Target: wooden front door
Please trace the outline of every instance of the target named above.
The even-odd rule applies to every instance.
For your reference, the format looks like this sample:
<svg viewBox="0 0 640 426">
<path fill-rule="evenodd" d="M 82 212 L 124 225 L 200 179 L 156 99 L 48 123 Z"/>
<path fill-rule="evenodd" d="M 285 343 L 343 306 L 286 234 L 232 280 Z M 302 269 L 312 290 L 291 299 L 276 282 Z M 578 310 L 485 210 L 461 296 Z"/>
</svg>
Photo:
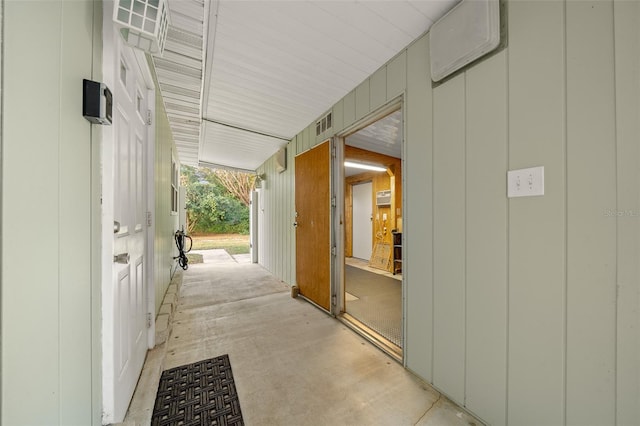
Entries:
<svg viewBox="0 0 640 426">
<path fill-rule="evenodd" d="M 331 230 L 330 215 L 331 211 L 330 194 L 330 142 L 327 141 L 295 157 L 295 186 L 296 230 L 296 279 L 300 294 L 326 310 L 330 310 L 330 294 Z"/>
</svg>

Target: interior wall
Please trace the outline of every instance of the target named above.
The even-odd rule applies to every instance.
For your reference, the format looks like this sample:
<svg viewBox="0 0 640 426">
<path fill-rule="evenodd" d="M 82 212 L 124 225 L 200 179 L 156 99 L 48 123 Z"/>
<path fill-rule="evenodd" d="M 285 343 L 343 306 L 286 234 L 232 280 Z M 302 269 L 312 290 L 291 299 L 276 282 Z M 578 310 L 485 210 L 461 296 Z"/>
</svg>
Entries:
<svg viewBox="0 0 640 426">
<path fill-rule="evenodd" d="M 4 1 L 3 35 L 2 156 L 2 354 L 0 423 L 8 425 L 40 425 L 101 424 L 100 365 L 100 251 L 99 132 L 82 117 L 82 78 L 100 80 L 101 30 L 102 9 L 100 2 L 84 1 Z M 38 406 L 31 410 L 25 405 L 25 395 Z"/>
<path fill-rule="evenodd" d="M 374 220 L 372 230 L 372 243 L 381 242 L 393 244 L 391 231 L 398 228 L 402 213 L 402 164 L 401 159 L 346 145 L 345 150 L 345 160 L 369 162 L 387 167 L 392 171 L 393 177 L 387 172 L 365 172 L 345 178 L 345 209 L 344 213 L 345 239 L 345 256 L 352 257 L 352 208 L 351 204 L 352 192 L 351 186 L 360 182 L 371 181 L 373 185 L 372 200 Z M 376 206 L 376 193 L 383 190 L 392 190 L 392 204 L 385 206 Z M 382 219 L 384 213 L 388 218 L 385 226 Z M 389 272 L 392 272 L 393 266 L 390 261 Z M 386 233 L 383 231 L 386 226 Z"/>
<path fill-rule="evenodd" d="M 348 127 L 402 93 L 405 97 L 404 215 L 405 363 L 408 368 L 490 424 L 640 424 L 639 303 L 639 138 L 640 13 L 637 1 L 557 2 L 514 1 L 506 3 L 509 47 L 433 89 L 430 79 L 428 34 L 415 42 L 332 107 L 334 127 L 316 138 L 314 122 L 291 141 L 289 151 L 301 152 Z M 533 166 L 545 166 L 545 196 L 506 199 L 506 171 Z M 264 265 L 290 284 L 295 249 L 279 231 L 265 238 L 265 244 L 279 247 Z M 271 219 L 264 224 L 271 229 L 278 217 L 292 214 L 291 203 L 273 194 L 294 188 L 289 172 L 267 189 Z"/>
<path fill-rule="evenodd" d="M 177 250 L 174 240 L 174 232 L 179 229 L 179 215 L 171 212 L 172 206 L 171 192 L 172 174 L 172 164 L 173 158 L 180 163 L 164 104 L 153 65 L 150 63 L 155 85 L 156 94 L 155 115 L 155 164 L 154 168 L 155 182 L 155 193 L 154 228 L 155 238 L 154 242 L 155 252 L 154 266 L 155 294 L 155 312 L 157 316 L 171 280 L 171 274 L 176 264 L 173 257 L 177 255 Z"/>
<path fill-rule="evenodd" d="M 345 257 L 353 257 L 353 252 L 354 238 L 353 213 L 355 203 L 353 193 L 353 186 L 371 182 L 371 189 L 372 193 L 369 197 L 368 202 L 373 204 L 372 198 L 376 187 L 375 183 L 376 173 L 362 173 L 360 174 L 351 176 L 345 179 L 345 187 L 344 191 L 345 205 L 344 211 L 345 243 L 344 249 L 345 253 Z M 371 233 L 370 240 L 372 244 L 372 251 L 376 241 L 375 235 L 376 231 L 376 224 L 373 220 L 371 223 Z M 374 210 L 372 206 L 372 214 L 375 215 Z"/>
<path fill-rule="evenodd" d="M 345 210 L 344 214 L 345 240 L 345 256 L 352 257 L 353 239 L 353 225 L 352 186 L 361 183 L 368 182 L 372 182 L 372 192 L 370 195 L 370 202 L 373 206 L 372 211 L 373 215 L 372 228 L 372 251 L 377 241 L 392 244 L 392 239 L 391 230 L 395 228 L 395 219 L 390 205 L 376 206 L 376 194 L 378 191 L 389 190 L 391 186 L 391 178 L 386 172 L 374 173 L 363 173 L 345 178 Z M 387 232 L 384 233 L 383 214 L 386 214 L 388 218 L 386 224 Z"/>
</svg>

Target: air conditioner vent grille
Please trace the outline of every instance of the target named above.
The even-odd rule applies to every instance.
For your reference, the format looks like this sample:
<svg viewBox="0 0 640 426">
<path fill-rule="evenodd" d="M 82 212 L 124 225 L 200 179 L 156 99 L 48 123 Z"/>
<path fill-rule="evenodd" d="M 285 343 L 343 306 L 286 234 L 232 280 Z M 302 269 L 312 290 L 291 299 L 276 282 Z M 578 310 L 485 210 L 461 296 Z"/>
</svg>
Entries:
<svg viewBox="0 0 640 426">
<path fill-rule="evenodd" d="M 319 120 L 316 123 L 316 136 L 319 136 L 332 128 L 332 114 L 333 113 L 329 112 Z"/>
</svg>

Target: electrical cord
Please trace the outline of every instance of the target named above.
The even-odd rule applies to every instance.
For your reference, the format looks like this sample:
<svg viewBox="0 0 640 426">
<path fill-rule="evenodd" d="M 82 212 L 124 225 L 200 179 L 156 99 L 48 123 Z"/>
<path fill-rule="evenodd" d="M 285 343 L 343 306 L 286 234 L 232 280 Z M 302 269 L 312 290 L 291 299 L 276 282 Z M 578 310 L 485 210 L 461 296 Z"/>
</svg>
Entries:
<svg viewBox="0 0 640 426">
<path fill-rule="evenodd" d="M 176 270 L 178 265 L 184 270 L 188 270 L 188 258 L 185 254 L 190 252 L 192 247 L 192 238 L 184 233 L 184 231 L 179 230 L 175 232 L 174 238 L 178 251 L 178 256 L 173 258 L 177 261 Z M 185 242 L 188 238 L 189 242 L 189 248 L 185 250 Z M 174 271 L 175 274 L 175 268 Z"/>
</svg>

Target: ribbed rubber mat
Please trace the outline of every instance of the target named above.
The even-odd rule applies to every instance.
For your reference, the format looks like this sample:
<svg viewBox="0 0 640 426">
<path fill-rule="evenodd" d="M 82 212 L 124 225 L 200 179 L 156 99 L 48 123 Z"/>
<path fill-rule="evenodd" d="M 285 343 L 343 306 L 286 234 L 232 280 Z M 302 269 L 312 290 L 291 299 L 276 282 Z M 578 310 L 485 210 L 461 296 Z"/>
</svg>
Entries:
<svg viewBox="0 0 640 426">
<path fill-rule="evenodd" d="M 193 426 L 200 425 L 204 426 L 221 425 L 240 426 L 244 425 L 229 358 L 226 354 L 221 356 L 182 366 L 163 371 L 158 388 L 151 424 L 154 426 L 185 425 Z"/>
<path fill-rule="evenodd" d="M 353 296 L 346 300 L 345 309 L 347 313 L 402 349 L 402 282 L 390 276 L 378 274 L 352 266 L 345 265 L 345 294 Z"/>
</svg>

